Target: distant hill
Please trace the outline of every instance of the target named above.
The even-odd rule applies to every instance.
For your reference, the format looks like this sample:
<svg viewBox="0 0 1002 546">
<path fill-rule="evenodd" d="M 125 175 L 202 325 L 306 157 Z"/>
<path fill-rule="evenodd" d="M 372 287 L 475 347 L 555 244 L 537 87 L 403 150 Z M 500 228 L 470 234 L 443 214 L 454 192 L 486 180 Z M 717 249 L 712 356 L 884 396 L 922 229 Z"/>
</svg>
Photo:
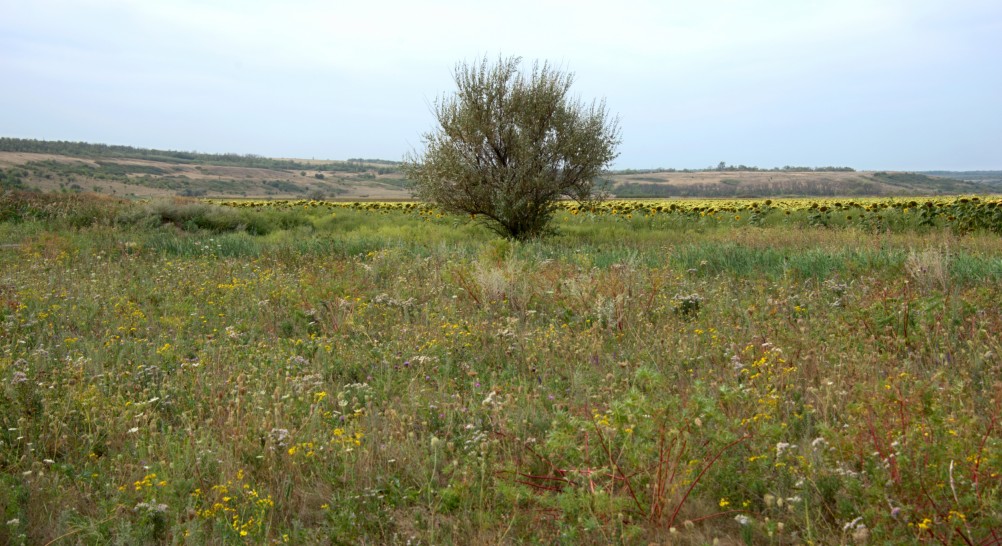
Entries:
<svg viewBox="0 0 1002 546">
<path fill-rule="evenodd" d="M 998 187 L 1002 186 L 1002 171 L 924 171 L 919 174 L 923 174 L 938 177 L 942 177 L 991 185 Z"/>
<path fill-rule="evenodd" d="M 857 172 L 849 170 L 778 170 L 714 170 L 692 171 L 656 171 L 641 173 L 615 173 L 606 178 L 611 193 L 619 197 L 753 197 L 939 195 L 981 193 L 993 193 L 1002 191 L 1002 183 L 987 181 L 967 181 L 943 176 L 915 173 L 878 171 Z"/>
<path fill-rule="evenodd" d="M 0 137 L 0 187 L 32 189 L 53 192 L 90 191 L 126 197 L 183 196 L 233 198 L 384 200 L 411 198 L 409 183 L 402 174 L 399 162 L 374 159 L 352 159 L 341 161 L 267 158 L 255 155 L 221 154 L 160 150 L 78 142 L 28 140 Z M 730 197 L 929 195 L 1002 192 L 1002 172 L 858 172 L 842 167 L 809 168 L 799 167 L 766 170 L 749 167 L 724 167 L 714 169 L 677 171 L 672 169 L 628 170 L 609 172 L 602 181 L 606 190 L 616 197 Z"/>
<path fill-rule="evenodd" d="M 293 159 L 277 159 L 248 155 L 168 151 L 88 143 L 0 138 L 0 184 L 49 191 L 92 191 L 126 197 L 148 197 L 170 195 L 209 197 L 352 199 L 410 199 L 410 191 L 397 162 L 374 159 L 351 159 L 343 161 L 324 161 Z"/>
</svg>

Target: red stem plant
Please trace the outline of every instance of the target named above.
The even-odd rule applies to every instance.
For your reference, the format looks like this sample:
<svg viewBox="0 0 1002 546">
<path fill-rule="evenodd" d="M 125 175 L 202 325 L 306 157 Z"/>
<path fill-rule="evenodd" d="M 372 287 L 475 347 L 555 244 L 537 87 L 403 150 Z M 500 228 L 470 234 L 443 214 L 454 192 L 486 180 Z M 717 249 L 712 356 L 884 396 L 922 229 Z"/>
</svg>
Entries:
<svg viewBox="0 0 1002 546">
<path fill-rule="evenodd" d="M 619 488 L 632 502 L 641 516 L 656 527 L 671 528 L 678 520 L 679 514 L 696 487 L 725 452 L 750 438 L 750 434 L 743 435 L 704 457 L 694 478 L 685 483 L 681 470 L 689 452 L 690 443 L 687 435 L 692 426 L 688 424 L 679 431 L 669 434 L 663 424 L 659 428 L 657 460 L 648 469 L 629 472 L 624 469 L 621 463 L 622 452 L 615 454 L 609 439 L 597 423 L 593 423 L 593 429 L 602 453 L 608 461 L 608 470 L 596 468 L 564 468 L 536 450 L 529 444 L 522 444 L 530 454 L 549 468 L 548 474 L 528 473 L 514 470 L 514 482 L 528 486 L 540 494 L 563 492 L 565 488 L 579 485 L 571 477 L 574 473 L 588 477 L 589 493 L 595 494 L 595 474 L 607 472 L 611 493 L 617 489 L 616 484 L 621 484 Z M 650 476 L 653 472 L 650 498 L 645 498 L 636 482 L 639 475 Z M 744 511 L 740 510 L 729 510 L 706 515 L 691 521 L 696 522 Z M 587 430 L 584 450 L 588 451 Z M 707 440 L 701 447 L 709 445 Z"/>
</svg>

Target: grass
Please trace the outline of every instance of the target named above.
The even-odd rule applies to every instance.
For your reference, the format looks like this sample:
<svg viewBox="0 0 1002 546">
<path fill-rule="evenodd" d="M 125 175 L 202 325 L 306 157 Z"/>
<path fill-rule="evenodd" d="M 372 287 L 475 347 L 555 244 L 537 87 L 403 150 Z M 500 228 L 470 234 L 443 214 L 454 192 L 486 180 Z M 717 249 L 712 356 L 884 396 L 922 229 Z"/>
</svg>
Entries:
<svg viewBox="0 0 1002 546">
<path fill-rule="evenodd" d="M 503 242 L 467 222 L 422 211 L 293 206 L 271 210 L 220 208 L 187 201 L 138 204 L 81 196 L 7 194 L 0 200 L 0 543 L 338 543 L 709 543 L 998 543 L 1002 530 L 1002 434 L 999 421 L 1002 241 L 990 231 L 921 226 L 890 208 L 882 228 L 812 225 L 809 213 L 769 215 L 760 225 L 709 220 L 696 214 L 653 220 L 558 212 L 555 237 L 527 243 Z"/>
</svg>

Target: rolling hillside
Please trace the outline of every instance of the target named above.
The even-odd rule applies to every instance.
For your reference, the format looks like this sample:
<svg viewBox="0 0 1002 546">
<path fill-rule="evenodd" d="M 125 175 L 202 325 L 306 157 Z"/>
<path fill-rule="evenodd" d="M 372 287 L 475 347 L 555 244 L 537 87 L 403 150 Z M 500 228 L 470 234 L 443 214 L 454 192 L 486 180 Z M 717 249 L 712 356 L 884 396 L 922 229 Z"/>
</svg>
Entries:
<svg viewBox="0 0 1002 546">
<path fill-rule="evenodd" d="M 850 171 L 768 170 L 717 170 L 682 172 L 668 171 L 655 171 L 643 173 L 618 173 L 608 178 L 612 193 L 618 197 L 719 197 L 723 198 L 754 197 L 934 195 L 996 192 L 1002 190 L 1002 185 L 959 180 L 944 176 L 931 176 L 917 173 L 877 171 L 858 172 Z"/>
<path fill-rule="evenodd" d="M 142 198 L 165 196 L 272 199 L 395 200 L 412 197 L 398 162 L 367 159 L 339 161 L 265 158 L 261 156 L 167 151 L 97 144 L 0 138 L 0 186 L 52 192 L 95 192 L 124 197 Z M 961 180 L 948 173 L 856 172 L 846 169 L 812 170 L 808 169 L 744 170 L 730 168 L 719 170 L 685 171 L 662 170 L 610 172 L 603 180 L 605 190 L 616 197 L 729 197 L 933 195 L 980 193 L 1002 192 L 1000 176 Z"/>
<path fill-rule="evenodd" d="M 397 163 L 383 160 L 353 159 L 342 161 L 323 161 L 292 159 L 274 159 L 251 155 L 181 152 L 70 142 L 55 142 L 0 138 L 0 184 L 9 187 L 29 188 L 44 191 L 91 191 L 125 197 L 183 196 L 241 198 L 388 199 L 406 199 L 411 196 Z"/>
</svg>

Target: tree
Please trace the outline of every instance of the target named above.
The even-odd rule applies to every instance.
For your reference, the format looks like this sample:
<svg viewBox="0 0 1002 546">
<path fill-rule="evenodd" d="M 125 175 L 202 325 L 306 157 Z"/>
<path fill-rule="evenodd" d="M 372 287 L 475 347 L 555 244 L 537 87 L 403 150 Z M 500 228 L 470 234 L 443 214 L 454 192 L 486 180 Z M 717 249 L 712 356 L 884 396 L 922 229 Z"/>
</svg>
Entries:
<svg viewBox="0 0 1002 546">
<path fill-rule="evenodd" d="M 519 71 L 520 57 L 511 57 L 492 64 L 485 58 L 475 64 L 459 63 L 454 72 L 457 93 L 436 100 L 432 109 L 439 126 L 422 136 L 425 151 L 418 158 L 412 153 L 404 160 L 404 172 L 413 183 L 418 198 L 435 204 L 446 212 L 468 214 L 502 236 L 520 240 L 538 236 L 543 233 L 553 214 L 559 199 L 589 200 L 595 194 L 595 179 L 617 155 L 615 148 L 620 142 L 618 120 L 609 117 L 603 100 L 586 105 L 568 96 L 573 79 L 572 74 L 556 70 L 547 63 L 534 63 L 529 75 Z"/>
</svg>

